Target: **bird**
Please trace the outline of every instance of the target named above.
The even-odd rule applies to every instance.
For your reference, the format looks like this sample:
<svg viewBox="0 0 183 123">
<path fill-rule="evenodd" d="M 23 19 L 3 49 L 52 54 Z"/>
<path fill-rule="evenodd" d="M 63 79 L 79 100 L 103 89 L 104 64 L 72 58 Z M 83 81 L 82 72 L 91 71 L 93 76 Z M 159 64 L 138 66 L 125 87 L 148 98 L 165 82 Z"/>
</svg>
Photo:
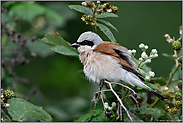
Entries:
<svg viewBox="0 0 183 123">
<path fill-rule="evenodd" d="M 143 75 L 142 75 L 137 71 L 136 64 L 131 60 L 131 56 L 129 52 L 128 53 L 128 49 L 114 42 L 103 41 L 99 35 L 91 31 L 86 31 L 79 36 L 76 43 L 71 44 L 71 47 L 73 47 L 77 49 L 79 53 L 79 58 L 84 67 L 83 66 L 83 71 L 88 79 L 93 82 L 96 83 L 100 84 L 102 80 L 106 80 L 112 82 L 120 82 L 120 81 L 124 82 L 133 86 L 137 86 L 148 90 L 152 92 L 155 95 L 162 100 L 166 100 L 167 99 L 154 90 L 143 82 L 144 80 Z"/>
</svg>

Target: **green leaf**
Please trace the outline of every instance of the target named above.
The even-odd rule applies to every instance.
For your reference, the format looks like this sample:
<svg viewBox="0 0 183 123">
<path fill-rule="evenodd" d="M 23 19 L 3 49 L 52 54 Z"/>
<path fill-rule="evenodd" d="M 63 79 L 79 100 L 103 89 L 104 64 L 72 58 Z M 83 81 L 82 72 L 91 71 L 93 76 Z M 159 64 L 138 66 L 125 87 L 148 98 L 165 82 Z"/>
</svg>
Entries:
<svg viewBox="0 0 183 123">
<path fill-rule="evenodd" d="M 8 104 L 10 104 L 10 107 L 8 108 L 8 112 L 12 118 L 13 120 L 24 121 L 27 119 L 25 118 L 32 118 L 37 119 L 42 122 L 48 122 L 52 120 L 52 118 L 46 111 L 42 109 L 42 107 L 34 105 L 33 104 L 28 102 L 23 99 L 15 98 L 13 98 L 8 100 Z"/>
<path fill-rule="evenodd" d="M 105 115 L 103 110 L 93 110 L 93 111 L 80 117 L 76 120 L 74 121 L 77 122 L 101 122 L 108 121 L 108 119 Z"/>
<path fill-rule="evenodd" d="M 113 35 L 109 28 L 106 26 L 105 25 L 94 22 L 95 23 L 96 23 L 98 27 L 99 25 L 100 30 L 112 41 L 110 42 L 116 42 L 116 40 Z"/>
<path fill-rule="evenodd" d="M 79 5 L 69 5 L 67 6 L 71 9 L 73 9 L 79 12 L 83 13 L 87 15 L 93 15 L 92 10 L 86 7 Z"/>
<path fill-rule="evenodd" d="M 58 34 L 53 33 L 49 33 L 45 35 L 46 36 L 41 39 L 43 42 L 44 42 L 53 46 L 60 45 L 66 46 L 70 46 L 71 44 L 70 43 L 65 41 L 62 37 L 57 35 Z"/>
<path fill-rule="evenodd" d="M 143 88 L 136 86 L 137 91 L 138 90 L 142 90 Z"/>
<path fill-rule="evenodd" d="M 10 10 L 14 12 L 14 14 L 16 14 L 20 19 L 28 21 L 32 21 L 33 18 L 44 13 L 45 9 L 44 7 L 38 4 L 37 4 L 30 2 L 26 1 L 28 2 L 16 4 L 11 7 Z"/>
<path fill-rule="evenodd" d="M 46 34 L 45 37 L 44 36 L 41 40 L 46 43 L 50 45 L 55 46 L 51 48 L 52 50 L 56 52 L 64 55 L 73 56 L 78 56 L 78 52 L 75 48 L 71 47 L 70 48 L 71 44 L 69 42 L 65 41 L 62 37 L 57 35 L 58 34 L 53 33 L 51 34 Z"/>
<path fill-rule="evenodd" d="M 155 83 L 158 83 L 163 86 L 164 84 L 165 86 L 166 82 L 164 78 L 162 77 L 155 77 L 157 78 L 153 78 L 150 80 L 155 80 Z"/>
<path fill-rule="evenodd" d="M 10 122 L 10 118 L 6 115 L 4 111 L 1 109 L 1 118 L 3 118 L 3 122 Z M 1 119 L 1 121 L 2 121 L 2 120 Z"/>
<path fill-rule="evenodd" d="M 173 55 L 168 54 L 164 53 L 162 53 L 162 55 L 172 60 L 174 60 Z"/>
<path fill-rule="evenodd" d="M 7 8 L 12 5 L 20 1 L 5 1 L 1 3 L 1 5 L 3 8 Z"/>
<path fill-rule="evenodd" d="M 115 28 L 117 27 L 114 27 L 110 22 L 100 19 L 96 19 L 99 21 L 107 25 L 112 28 L 118 32 L 119 31 Z"/>
<path fill-rule="evenodd" d="M 162 115 L 166 115 L 165 112 L 161 111 L 160 109 L 152 108 L 140 108 L 140 113 L 136 115 L 140 118 L 138 119 L 141 119 L 146 122 L 153 122 L 158 121 L 158 120 Z"/>
<path fill-rule="evenodd" d="M 69 47 L 70 48 L 60 45 L 58 45 L 51 48 L 51 50 L 52 50 L 63 55 L 72 56 L 78 56 L 79 55 L 78 52 L 77 52 L 71 48 Z"/>
<path fill-rule="evenodd" d="M 134 110 L 134 108 L 130 110 L 130 114 L 133 118 L 135 123 L 136 122 L 143 122 L 143 120 L 142 120 L 138 117 L 136 115 L 135 111 L 136 107 Z M 124 122 L 131 122 L 131 121 L 125 112 L 124 114 L 123 112 L 123 116 Z M 133 114 L 132 112 L 133 109 Z"/>
<path fill-rule="evenodd" d="M 97 20 L 98 18 L 102 18 L 115 17 L 119 17 L 119 16 L 113 13 L 109 13 L 105 12 L 107 13 L 102 13 L 97 16 Z"/>
<path fill-rule="evenodd" d="M 161 89 L 160 89 L 155 85 L 151 83 L 147 82 L 144 82 L 144 83 L 153 89 L 156 90 L 160 91 L 162 93 Z"/>
</svg>

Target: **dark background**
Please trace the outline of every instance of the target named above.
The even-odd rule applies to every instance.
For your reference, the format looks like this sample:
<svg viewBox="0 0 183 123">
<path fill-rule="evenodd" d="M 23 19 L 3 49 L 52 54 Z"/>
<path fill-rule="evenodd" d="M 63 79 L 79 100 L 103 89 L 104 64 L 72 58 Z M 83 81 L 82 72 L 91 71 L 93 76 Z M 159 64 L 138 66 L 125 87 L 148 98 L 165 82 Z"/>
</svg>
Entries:
<svg viewBox="0 0 183 123">
<path fill-rule="evenodd" d="M 86 114 L 92 107 L 91 100 L 95 91 L 99 89 L 98 85 L 92 84 L 82 77 L 79 72 L 83 67 L 78 58 L 65 56 L 55 53 L 46 57 L 37 56 L 36 58 L 30 60 L 30 63 L 24 66 L 16 66 L 14 70 L 16 71 L 18 75 L 29 79 L 30 83 L 26 87 L 19 85 L 18 91 L 25 94 L 31 88 L 38 87 L 37 93 L 33 96 L 31 96 L 31 102 L 37 105 L 43 106 L 44 109 L 51 114 L 54 119 L 53 121 L 73 121 L 77 115 L 78 116 Z M 182 1 L 158 1 L 150 2 L 140 1 L 136 2 L 132 1 L 127 2 L 125 1 L 120 1 L 116 2 L 114 1 L 110 4 L 118 6 L 119 9 L 117 13 L 120 18 L 114 18 L 106 19 L 110 22 L 118 29 L 118 32 L 111 29 L 118 43 L 130 49 L 137 49 L 136 59 L 140 57 L 141 51 L 138 47 L 140 43 L 148 44 L 149 48 L 147 51 L 148 55 L 153 48 L 157 49 L 159 57 L 152 60 L 152 63 L 148 64 L 156 74 L 155 77 L 168 77 L 174 62 L 163 56 L 162 53 L 173 54 L 171 46 L 164 37 L 164 34 L 168 33 L 172 37 L 179 38 L 179 28 L 182 24 Z M 43 38 L 46 33 L 53 33 L 56 31 L 67 41 L 71 43 L 75 42 L 81 33 L 92 29 L 91 25 L 87 25 L 80 20 L 82 14 L 68 8 L 68 5 L 78 5 L 82 2 L 51 2 L 48 1 L 44 2 L 35 2 L 49 8 L 58 13 L 63 19 L 62 25 L 58 27 L 52 26 L 52 29 L 38 37 L 39 39 Z M 110 41 L 98 28 L 98 34 L 106 41 Z"/>
</svg>

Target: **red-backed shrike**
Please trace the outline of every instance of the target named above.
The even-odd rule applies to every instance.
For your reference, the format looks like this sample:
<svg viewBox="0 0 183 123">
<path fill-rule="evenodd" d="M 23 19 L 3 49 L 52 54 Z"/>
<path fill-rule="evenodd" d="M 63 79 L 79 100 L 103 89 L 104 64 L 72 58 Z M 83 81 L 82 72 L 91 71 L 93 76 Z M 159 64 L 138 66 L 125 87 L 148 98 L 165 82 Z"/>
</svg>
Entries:
<svg viewBox="0 0 183 123">
<path fill-rule="evenodd" d="M 79 58 L 81 62 L 84 66 L 83 70 L 86 76 L 90 80 L 99 84 L 100 84 L 101 81 L 105 79 L 112 82 L 117 82 L 122 81 L 127 83 L 133 86 L 138 86 L 142 88 L 148 89 L 150 91 L 158 97 L 163 100 L 165 99 L 162 95 L 158 93 L 154 90 L 142 82 L 144 81 L 144 80 L 142 75 L 137 71 L 135 63 L 131 60 L 131 58 L 130 54 L 126 48 L 117 44 L 118 43 L 110 42 L 104 42 L 97 34 L 90 31 L 81 34 L 76 43 L 74 43 L 70 46 L 77 48 L 80 54 L 79 53 Z"/>
</svg>

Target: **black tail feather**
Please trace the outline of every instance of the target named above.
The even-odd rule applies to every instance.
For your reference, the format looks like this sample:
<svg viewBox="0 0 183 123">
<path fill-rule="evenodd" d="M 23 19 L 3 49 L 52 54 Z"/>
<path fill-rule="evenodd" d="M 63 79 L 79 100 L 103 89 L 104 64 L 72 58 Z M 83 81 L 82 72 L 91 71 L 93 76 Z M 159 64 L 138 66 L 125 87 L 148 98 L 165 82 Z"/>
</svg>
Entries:
<svg viewBox="0 0 183 123">
<path fill-rule="evenodd" d="M 166 100 L 166 98 L 162 96 L 162 95 L 157 92 L 153 90 L 150 91 L 159 98 L 164 101 Z"/>
</svg>

